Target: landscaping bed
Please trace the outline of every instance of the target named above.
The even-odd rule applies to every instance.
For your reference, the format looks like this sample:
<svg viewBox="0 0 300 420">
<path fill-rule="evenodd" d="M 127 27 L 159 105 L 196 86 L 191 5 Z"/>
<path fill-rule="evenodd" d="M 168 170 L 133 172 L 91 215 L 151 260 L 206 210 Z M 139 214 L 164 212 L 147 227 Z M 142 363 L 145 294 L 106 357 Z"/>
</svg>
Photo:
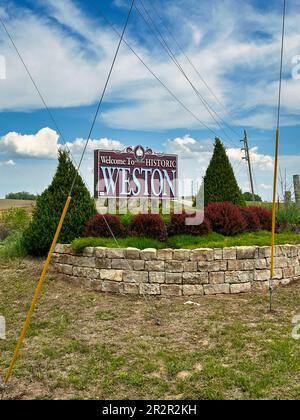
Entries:
<svg viewBox="0 0 300 420">
<path fill-rule="evenodd" d="M 208 248 L 220 248 L 236 246 L 269 246 L 271 242 L 271 232 L 262 231 L 251 233 L 246 233 L 232 237 L 228 237 L 215 233 L 211 233 L 204 236 L 178 235 L 171 237 L 167 241 L 163 242 L 151 238 L 135 237 L 117 238 L 117 242 L 113 238 L 99 237 L 88 237 L 75 239 L 72 243 L 72 247 L 75 252 L 80 253 L 87 247 L 106 247 L 113 248 L 120 247 L 124 248 L 129 247 L 135 247 L 139 249 L 154 248 L 158 249 L 167 248 L 171 248 L 178 249 L 183 248 L 187 249 Z M 277 233 L 275 240 L 277 245 L 296 244 L 300 244 L 300 234 L 292 232 Z"/>
<path fill-rule="evenodd" d="M 181 296 L 188 296 L 222 294 L 236 294 L 258 289 L 265 289 L 269 288 L 271 255 L 271 246 L 261 247 L 255 246 L 216 248 L 201 248 L 192 250 L 184 249 L 160 249 L 150 248 L 142 250 L 135 248 L 86 247 L 80 255 L 76 254 L 70 245 L 57 245 L 53 258 L 53 267 L 56 273 L 60 274 L 68 281 L 97 291 L 119 293 L 130 295 Z M 300 245 L 283 245 L 276 247 L 275 271 L 273 281 L 274 285 L 285 284 L 300 280 Z"/>
</svg>

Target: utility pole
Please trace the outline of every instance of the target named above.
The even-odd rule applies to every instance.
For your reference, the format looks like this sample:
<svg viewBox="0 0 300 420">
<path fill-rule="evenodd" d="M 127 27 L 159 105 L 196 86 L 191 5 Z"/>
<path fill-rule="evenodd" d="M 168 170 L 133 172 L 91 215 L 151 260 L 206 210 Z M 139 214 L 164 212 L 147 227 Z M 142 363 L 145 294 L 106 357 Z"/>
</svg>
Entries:
<svg viewBox="0 0 300 420">
<path fill-rule="evenodd" d="M 294 185 L 295 199 L 297 207 L 300 208 L 300 179 L 299 175 L 294 175 L 293 177 Z"/>
<path fill-rule="evenodd" d="M 251 190 L 253 202 L 254 202 L 256 201 L 255 197 L 254 186 L 252 170 L 251 163 L 250 155 L 249 150 L 248 139 L 246 130 L 244 130 L 244 139 L 240 141 L 244 143 L 244 147 L 242 149 L 245 153 L 245 157 L 241 158 L 247 161 L 248 165 L 249 174 Z"/>
</svg>

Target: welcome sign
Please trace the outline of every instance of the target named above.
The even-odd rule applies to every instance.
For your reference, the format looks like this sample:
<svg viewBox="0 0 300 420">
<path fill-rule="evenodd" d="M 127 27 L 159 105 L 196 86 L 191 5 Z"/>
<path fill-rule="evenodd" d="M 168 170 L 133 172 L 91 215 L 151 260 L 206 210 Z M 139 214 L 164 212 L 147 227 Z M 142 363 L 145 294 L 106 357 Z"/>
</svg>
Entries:
<svg viewBox="0 0 300 420">
<path fill-rule="evenodd" d="M 174 199 L 177 197 L 178 163 L 178 156 L 159 153 L 154 153 L 152 149 L 137 146 L 135 147 L 129 147 L 122 151 L 95 150 L 95 167 L 94 171 L 95 177 L 95 198 L 103 197 L 110 198 L 149 198 Z"/>
</svg>

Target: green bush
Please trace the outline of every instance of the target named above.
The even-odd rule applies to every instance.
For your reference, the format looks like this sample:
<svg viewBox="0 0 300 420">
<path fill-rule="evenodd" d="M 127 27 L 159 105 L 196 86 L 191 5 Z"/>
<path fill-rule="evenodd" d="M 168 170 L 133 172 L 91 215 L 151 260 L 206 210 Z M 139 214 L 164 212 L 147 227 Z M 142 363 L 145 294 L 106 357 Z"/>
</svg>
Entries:
<svg viewBox="0 0 300 420">
<path fill-rule="evenodd" d="M 28 213 L 23 209 L 11 209 L 1 213 L 0 226 L 0 258 L 5 259 L 21 257 L 25 256 L 26 253 L 22 239 L 23 231 L 28 227 L 30 219 Z"/>
<path fill-rule="evenodd" d="M 21 258 L 26 256 L 26 250 L 24 246 L 23 238 L 23 234 L 22 231 L 16 231 L 9 235 L 4 241 L 0 242 L 0 259 L 4 259 L 4 260 L 16 258 Z"/>
<path fill-rule="evenodd" d="M 230 202 L 234 204 L 243 206 L 246 204 L 241 191 L 236 180 L 233 169 L 229 160 L 224 146 L 219 139 L 216 138 L 213 156 L 205 175 L 204 180 L 204 196 L 205 206 L 213 202 Z"/>
<path fill-rule="evenodd" d="M 50 186 L 38 197 L 31 224 L 25 232 L 23 237 L 25 248 L 30 255 L 43 256 L 48 252 L 63 210 L 76 170 L 67 152 L 60 150 L 58 159 L 59 163 L 56 173 Z M 64 243 L 69 243 L 77 237 L 81 236 L 85 227 L 85 223 L 92 215 L 96 214 L 95 202 L 92 198 L 81 177 L 78 175 L 72 196 L 72 200 L 59 238 L 59 242 Z"/>
<path fill-rule="evenodd" d="M 276 218 L 277 226 L 278 230 L 284 231 L 285 230 L 300 231 L 300 209 L 295 205 L 297 204 L 291 204 L 289 207 L 281 206 L 280 209 L 277 209 Z"/>
<path fill-rule="evenodd" d="M 30 221 L 28 213 L 25 209 L 19 208 L 14 208 L 16 209 L 12 209 L 2 212 L 0 223 L 8 228 L 13 231 L 19 230 L 23 230 L 29 225 L 29 221 Z"/>
</svg>

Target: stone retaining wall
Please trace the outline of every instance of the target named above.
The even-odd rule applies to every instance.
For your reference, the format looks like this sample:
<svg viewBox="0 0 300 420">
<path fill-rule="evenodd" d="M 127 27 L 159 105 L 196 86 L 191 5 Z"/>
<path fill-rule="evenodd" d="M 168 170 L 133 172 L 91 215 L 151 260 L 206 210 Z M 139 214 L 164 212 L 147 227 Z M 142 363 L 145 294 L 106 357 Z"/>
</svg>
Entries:
<svg viewBox="0 0 300 420">
<path fill-rule="evenodd" d="M 84 285 L 98 291 L 138 295 L 143 294 L 165 296 L 191 296 L 195 295 L 234 294 L 246 292 L 259 288 L 267 288 L 270 274 L 271 247 L 239 247 L 219 249 L 174 250 L 170 249 L 157 250 L 153 249 L 140 250 L 133 248 L 120 249 L 112 248 L 86 248 L 83 254 L 75 255 L 70 245 L 57 245 L 53 259 L 52 265 L 56 273 L 60 274 L 69 281 L 79 285 Z M 275 284 L 287 284 L 293 281 L 300 280 L 300 245 L 276 246 Z"/>
</svg>

